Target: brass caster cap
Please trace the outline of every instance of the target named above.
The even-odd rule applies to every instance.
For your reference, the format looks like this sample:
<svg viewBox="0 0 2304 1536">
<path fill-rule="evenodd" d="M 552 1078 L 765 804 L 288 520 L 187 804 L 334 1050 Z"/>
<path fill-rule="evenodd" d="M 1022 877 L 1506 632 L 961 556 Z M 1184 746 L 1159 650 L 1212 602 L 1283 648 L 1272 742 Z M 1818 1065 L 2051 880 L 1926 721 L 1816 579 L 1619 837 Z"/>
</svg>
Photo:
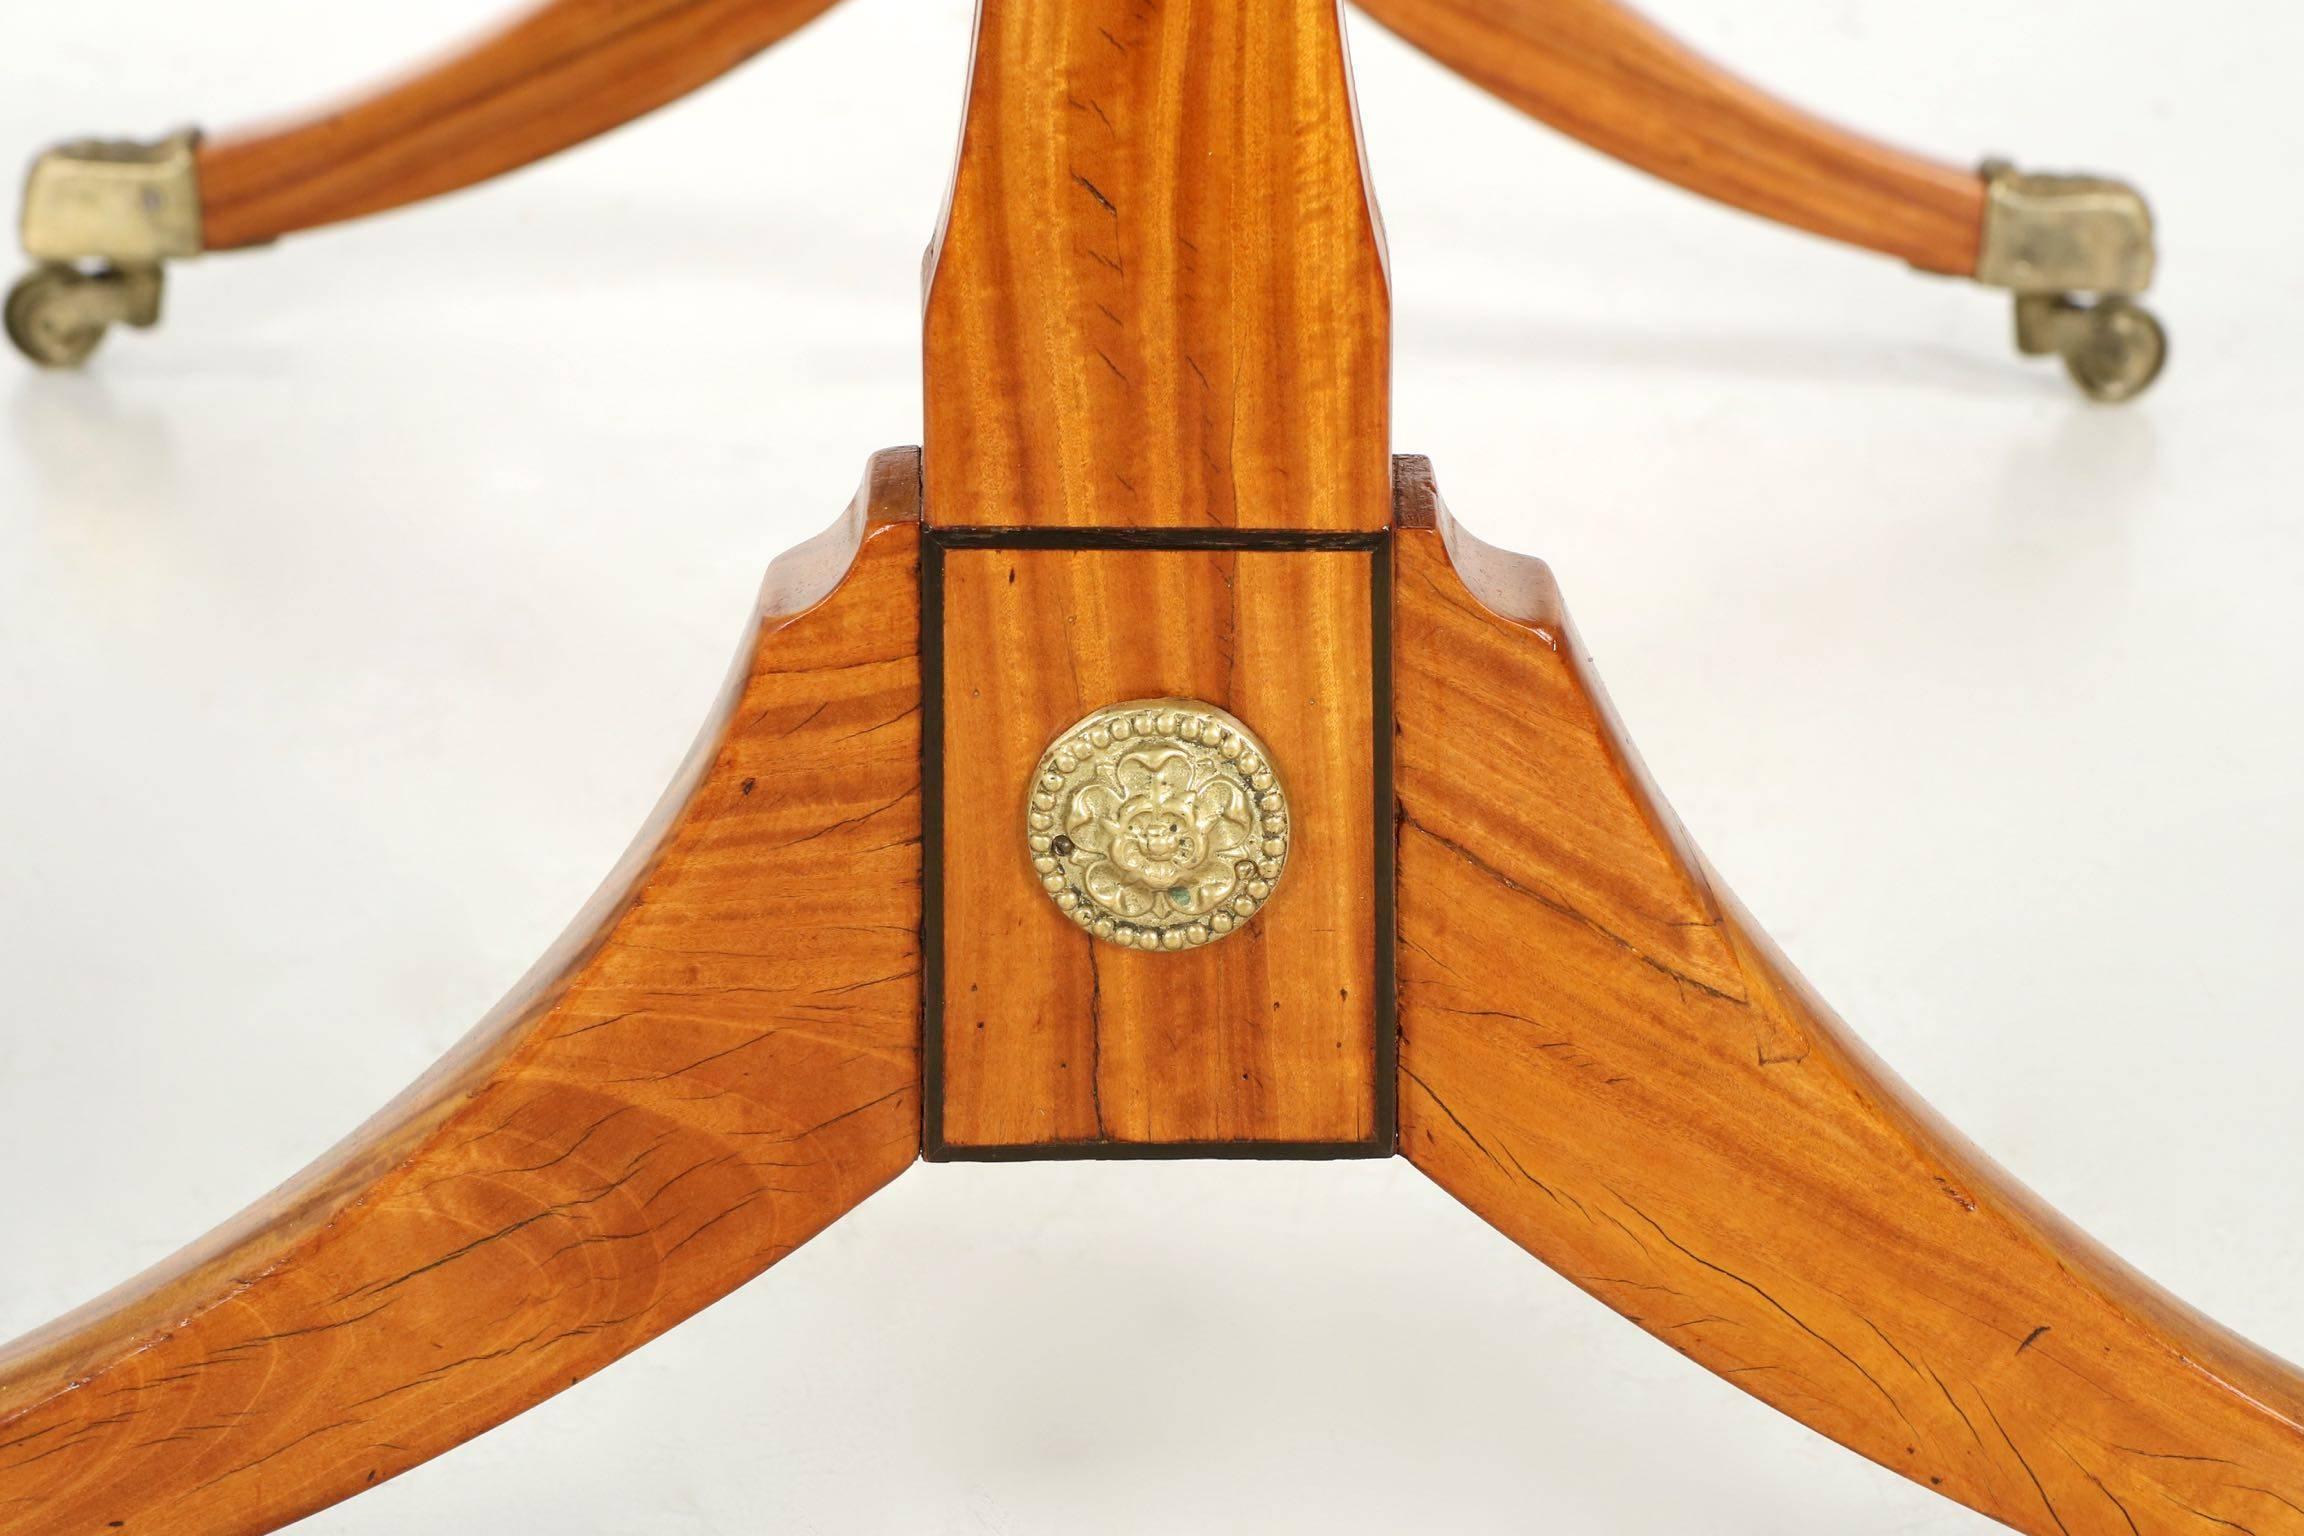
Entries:
<svg viewBox="0 0 2304 1536">
<path fill-rule="evenodd" d="M 2152 312 L 2128 299 L 2115 297 L 2101 300 L 2086 309 L 2086 321 L 2062 352 L 2068 375 L 2090 399 L 2104 403 L 2122 403 L 2136 398 L 2152 385 L 2165 368 L 2169 348 L 2165 328 Z"/>
</svg>

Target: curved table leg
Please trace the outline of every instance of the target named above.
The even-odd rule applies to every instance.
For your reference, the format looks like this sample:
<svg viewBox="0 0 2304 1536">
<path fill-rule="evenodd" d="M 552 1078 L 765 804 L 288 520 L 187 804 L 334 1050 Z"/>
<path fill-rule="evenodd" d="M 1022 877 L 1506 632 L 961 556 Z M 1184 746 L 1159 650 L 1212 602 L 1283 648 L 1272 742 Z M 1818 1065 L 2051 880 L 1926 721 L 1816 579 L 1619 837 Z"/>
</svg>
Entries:
<svg viewBox="0 0 2304 1536">
<path fill-rule="evenodd" d="M 918 1152 L 919 868 L 918 461 L 912 451 L 880 455 L 848 516 L 771 569 L 754 640 L 655 823 L 558 948 L 458 1050 L 360 1132 L 256 1208 L 127 1288 L 0 1352 L 0 1527 L 17 1536 L 128 1530 L 199 1536 L 267 1531 L 361 1491 L 490 1428 L 633 1350 L 763 1270 L 906 1168 Z"/>
<path fill-rule="evenodd" d="M 1997 199 L 1993 177 L 1877 144 L 1773 98 L 1706 61 L 1615 0 L 1358 0 L 1370 16 L 1451 68 L 1565 134 L 1705 197 L 1934 271 L 2013 288 L 2031 303 L 2019 308 L 2019 349 L 2063 356 L 2077 383 L 2099 400 L 2131 399 L 2156 378 L 2168 350 L 2157 320 L 2131 300 L 2149 283 L 2150 219 L 2132 193 L 2108 213 L 2098 181 L 2056 186 L 2048 202 Z M 550 156 L 702 88 L 827 10 L 836 0 L 547 0 L 496 32 L 396 81 L 273 127 L 225 134 L 199 144 L 180 179 L 139 186 L 115 225 L 90 236 L 84 183 L 114 177 L 110 156 L 67 145 L 34 171 L 71 190 L 73 213 L 48 249 L 34 197 L 27 200 L 27 249 L 43 264 L 10 295 L 7 332 L 34 361 L 67 368 L 85 360 L 113 323 L 150 326 L 159 317 L 159 260 L 251 246 L 472 186 Z M 2144 269 L 2103 257 L 2104 235 L 2072 236 L 2074 211 L 2109 223 L 2114 243 L 2144 249 Z M 190 229 L 153 231 L 147 210 L 156 195 L 195 210 Z"/>
<path fill-rule="evenodd" d="M 491 35 L 393 83 L 262 130 L 219 135 L 199 148 L 204 248 L 222 251 L 403 205 L 484 181 L 558 152 L 699 89 L 828 9 L 835 0 L 628 0 L 606 7 L 588 0 L 549 0 Z M 1985 214 L 1985 183 L 1979 172 L 1892 149 L 1833 126 L 1735 79 L 1614 0 L 1358 0 L 1368 15 L 1476 83 L 1605 153 L 1716 200 L 1947 274 L 1975 273 Z"/>
<path fill-rule="evenodd" d="M 1986 183 L 1976 168 L 1950 165 L 1866 139 L 1767 94 L 1710 62 L 1616 0 L 1355 0 L 1371 18 L 1481 87 L 1548 125 L 1609 155 L 1700 195 L 1828 238 L 1893 255 L 1925 270 L 1966 277 L 1976 272 L 1986 212 Z"/>
<path fill-rule="evenodd" d="M 342 101 L 272 125 L 203 139 L 189 132 L 151 145 L 84 141 L 60 145 L 34 162 L 21 227 L 35 267 L 6 295 L 5 331 L 18 350 L 42 367 L 69 368 L 85 363 L 115 324 L 149 328 L 160 320 L 165 262 L 272 242 L 286 235 L 389 210 L 484 182 L 567 149 L 700 89 L 829 9 L 836 0 L 545 0 L 512 22 L 429 65 Z"/>
<path fill-rule="evenodd" d="M 2149 210 L 2131 187 L 2091 177 L 2018 176 L 2005 167 L 1956 167 L 1865 138 L 1771 96 L 1710 62 L 1616 0 L 1356 0 L 1371 17 L 1458 73 L 1562 133 L 1696 194 L 1838 241 L 1897 257 L 1924 271 L 1969 278 L 2016 294 L 2016 341 L 2024 355 L 2061 357 L 2075 384 L 2099 402 L 2132 400 L 2156 380 L 2167 358 L 2168 342 L 2157 318 L 2134 301 L 2151 283 L 2155 240 Z"/>
<path fill-rule="evenodd" d="M 546 0 L 499 30 L 418 71 L 337 104 L 263 129 L 222 134 L 202 144 L 199 157 L 205 249 L 228 250 L 379 212 L 483 182 L 559 152 L 683 97 L 718 78 L 832 7 L 834 0 Z"/>
<path fill-rule="evenodd" d="M 2182 1305 L 2066 1223 L 1942 1122 L 1851 1037 L 1719 888 L 1643 775 L 1574 639 L 1544 566 L 1482 545 L 1449 524 L 1422 460 L 1402 460 L 1397 607 L 1402 1152 L 1521 1246 L 1692 1360 L 1858 1453 L 2033 1536 L 2194 1536 L 2205 1531 L 2304 1532 L 2304 1375 Z"/>
<path fill-rule="evenodd" d="M 498 31 L 392 83 L 261 130 L 222 134 L 199 147 L 204 248 L 223 251 L 404 205 L 493 178 L 556 153 L 699 89 L 827 10 L 836 0 L 628 0 L 606 7 L 588 0 L 549 0 Z M 1370 16 L 1459 73 L 1559 130 L 1687 189 L 1796 227 L 1901 257 L 1927 270 L 1967 276 L 1976 272 L 1985 214 L 1985 181 L 1974 167 L 1955 167 L 1869 141 L 1773 98 L 1713 65 L 1613 0 L 1357 0 Z"/>
</svg>

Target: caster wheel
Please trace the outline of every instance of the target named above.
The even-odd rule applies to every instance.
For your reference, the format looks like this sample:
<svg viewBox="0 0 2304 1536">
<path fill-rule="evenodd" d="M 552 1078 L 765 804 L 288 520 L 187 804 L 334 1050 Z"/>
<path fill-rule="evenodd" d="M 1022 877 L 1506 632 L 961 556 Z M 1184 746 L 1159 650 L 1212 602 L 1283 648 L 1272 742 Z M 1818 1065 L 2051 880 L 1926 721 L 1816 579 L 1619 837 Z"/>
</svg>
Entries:
<svg viewBox="0 0 2304 1536">
<path fill-rule="evenodd" d="M 115 323 L 148 329 L 160 319 L 164 278 L 161 266 L 101 267 L 84 268 L 52 262 L 38 267 L 21 279 L 7 297 L 4 316 L 7 336 L 32 361 L 44 367 L 61 369 L 79 366 L 91 356 Z"/>
<path fill-rule="evenodd" d="M 2127 402 L 2143 392 L 2163 371 L 2169 350 L 2165 328 L 2150 311 L 2125 298 L 2107 298 L 2086 309 L 2084 323 L 2063 353 L 2070 378 L 2093 400 L 2108 403 Z"/>
<path fill-rule="evenodd" d="M 80 366 L 95 352 L 110 327 L 87 301 L 91 289 L 104 280 L 65 266 L 43 266 L 23 276 L 9 293 L 5 308 L 5 326 L 8 337 L 26 357 L 42 367 L 64 369 Z"/>
</svg>

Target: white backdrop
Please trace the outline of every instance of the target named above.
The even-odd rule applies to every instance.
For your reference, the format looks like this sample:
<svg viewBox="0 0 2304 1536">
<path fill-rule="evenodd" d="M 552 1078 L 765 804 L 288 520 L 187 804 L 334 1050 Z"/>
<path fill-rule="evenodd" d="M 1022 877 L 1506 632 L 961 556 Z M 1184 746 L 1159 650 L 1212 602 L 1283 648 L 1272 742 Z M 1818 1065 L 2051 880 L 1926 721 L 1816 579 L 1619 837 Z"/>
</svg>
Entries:
<svg viewBox="0 0 2304 1536">
<path fill-rule="evenodd" d="M 1551 558 L 1647 761 L 1727 877 L 1869 1041 L 1984 1146 L 2147 1272 L 2276 1351 L 2304 1356 L 2304 1069 L 2293 973 L 2304 916 L 2299 314 L 2295 7 L 1657 0 L 1661 18 L 1793 97 L 1916 146 L 2118 170 L 2156 195 L 2176 364 L 2140 407 L 2088 408 L 2051 366 L 2009 356 L 2004 302 L 1700 205 L 1553 137 L 1356 21 L 1357 72 L 1398 282 L 1398 446 L 1434 455 L 1450 502 L 1483 535 Z M 555 164 L 428 209 L 181 271 L 162 333 L 116 337 L 85 376 L 0 371 L 0 1336 L 35 1325 L 168 1252 L 312 1157 L 442 1051 L 547 944 L 639 824 L 715 692 L 763 564 L 842 506 L 870 449 L 918 439 L 917 268 L 950 161 L 968 27 L 965 0 L 858 0 L 702 98 Z M 1398 1164 L 921 1167 L 745 1293 L 497 1434 L 310 1523 L 324 1533 L 1055 1533 L 1553 1531 L 1621 1536 L 1881 1536 L 1990 1527 L 1783 1421 L 1606 1314 Z M 148 133 L 286 108 L 424 53 L 488 18 L 488 0 L 341 7 L 286 0 L 22 2 L 0 19 L 0 157 L 84 130 Z"/>
</svg>

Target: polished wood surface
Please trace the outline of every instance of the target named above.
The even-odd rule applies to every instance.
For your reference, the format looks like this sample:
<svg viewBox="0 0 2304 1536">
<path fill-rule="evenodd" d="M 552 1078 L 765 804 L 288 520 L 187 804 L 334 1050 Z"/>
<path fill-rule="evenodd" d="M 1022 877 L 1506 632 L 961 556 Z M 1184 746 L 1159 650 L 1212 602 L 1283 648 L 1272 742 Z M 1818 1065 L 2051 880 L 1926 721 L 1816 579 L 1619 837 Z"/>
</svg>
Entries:
<svg viewBox="0 0 2304 1536">
<path fill-rule="evenodd" d="M 927 517 L 936 525 L 1377 529 L 1388 520 L 1389 306 L 1381 241 L 1366 188 L 1335 0 L 1257 0 L 1154 6 L 1131 0 L 982 0 L 962 147 L 946 219 L 932 254 L 925 337 Z"/>
<path fill-rule="evenodd" d="M 699 89 L 829 9 L 835 0 L 547 0 L 485 37 L 400 78 L 325 108 L 267 126 L 221 134 L 200 146 L 205 248 L 223 251 L 394 208 L 487 181 L 584 141 Z"/>
<path fill-rule="evenodd" d="M 941 566 L 942 786 L 941 1083 L 930 1150 L 1369 1141 L 1379 1127 L 1373 672 L 1372 553 L 1362 550 L 1058 549 L 951 548 Z M 1388 295 L 1333 0 L 1263 0 L 1154 8 L 1113 0 L 982 0 L 955 188 L 931 261 L 926 317 L 926 517 L 937 530 L 1126 530 L 1132 539 L 1241 530 L 1330 534 L 1381 529 L 1388 520 Z M 1056 912 L 1034 880 L 1021 836 L 1022 792 L 1049 741 L 1094 708 L 1172 694 L 1233 711 L 1266 741 L 1290 789 L 1297 843 L 1273 902 L 1239 933 L 1201 950 L 1152 956 L 1098 943 Z"/>
<path fill-rule="evenodd" d="M 1985 191 L 1978 169 L 1945 164 L 1863 138 L 1761 91 L 1679 43 L 1636 12 L 1611 0 L 1356 0 L 1373 19 L 1507 102 L 1603 152 L 1701 195 L 1816 234 L 1893 255 L 1927 271 L 1973 275 L 1980 250 Z"/>
<path fill-rule="evenodd" d="M 694 91 L 797 30 L 835 0 L 548 0 L 497 31 L 433 64 L 325 109 L 212 139 L 201 147 L 207 248 L 230 249 L 416 202 L 496 177 L 566 149 Z M 1985 194 L 1977 171 L 1901 151 L 1849 132 L 1764 93 L 1680 44 L 1636 12 L 1609 0 L 1357 0 L 1371 17 L 1458 72 L 1553 127 L 1686 189 L 1802 229 L 1897 256 L 1927 270 L 1971 275 L 1979 246 Z M 1145 108 L 1158 81 L 1131 68 L 1080 71 L 1094 53 L 1064 55 L 1096 94 L 1063 88 L 1053 71 L 1055 39 L 1006 53 L 1026 75 L 1020 87 L 1091 119 L 1109 141 L 1056 129 L 1038 151 L 1176 157 L 1185 146 L 1145 135 Z M 1116 230 L 1093 229 L 1100 206 L 1071 207 L 1061 160 L 1010 168 L 1038 186 L 1036 208 L 1057 222 L 1016 236 L 1018 250 L 1063 273 L 1067 230 L 1118 261 L 1116 235 L 1175 282 L 1208 288 L 1215 264 L 1160 259 L 1161 223 L 1194 240 L 1208 224 L 1189 207 L 1131 206 Z M 1196 181 L 1206 161 L 1177 159 L 1179 180 Z M 1240 66 L 1264 80 L 1270 59 L 1246 54 Z M 1192 89 L 1230 89 L 1229 77 L 1195 77 Z M 1339 161 L 1342 148 L 1326 128 L 1323 157 Z M 1337 184 L 1309 189 L 1316 205 L 1332 197 Z M 1167 377 L 1155 354 L 1146 383 Z M 1269 93 L 1271 110 L 1286 111 L 1285 93 Z M 1103 291 L 1075 303 L 1110 303 Z M 1072 42 L 1103 41 L 1092 29 Z M 1064 392 L 1093 392 L 1077 379 Z"/>
<path fill-rule="evenodd" d="M 1832 1016 L 1713 878 L 1649 783 L 1613 718 L 1542 564 L 1485 547 L 1448 521 L 1422 460 L 1403 460 L 1397 586 L 1402 1150 L 1419 1168 L 1537 1257 L 1689 1359 L 1860 1454 L 2033 1536 L 2187 1536 L 2304 1531 L 2304 1375 L 2187 1308 L 2075 1230 L 1935 1116 Z"/>
<path fill-rule="evenodd" d="M 954 549 L 944 556 L 943 893 L 942 1141 L 955 1147 L 1188 1142 L 1366 1142 L 1377 1128 L 1378 929 L 1371 553 L 1364 551 Z M 1058 733 L 1107 703 L 1171 696 L 1194 698 L 1234 713 L 1266 742 L 1290 799 L 1294 844 L 1273 900 L 1238 932 L 1196 951 L 1148 954 L 1097 941 L 1063 916 L 1040 888 L 1023 844 L 1023 798 L 1038 759 Z"/>
<path fill-rule="evenodd" d="M 0 1353 L 0 1527 L 13 1536 L 77 1536 L 113 1530 L 208 1536 L 266 1531 L 392 1477 L 584 1378 L 755 1276 L 909 1165 L 918 1150 L 919 677 L 917 653 L 917 454 L 883 454 L 846 519 L 772 568 L 747 655 L 660 814 L 564 941 L 453 1055 L 341 1147 L 255 1208 L 125 1289 Z"/>
<path fill-rule="evenodd" d="M 330 1158 L 163 1270 L 0 1355 L 0 1523 L 33 1536 L 112 1529 L 220 1536 L 268 1530 L 416 1465 L 611 1362 L 767 1267 L 908 1165 L 931 1113 L 948 1144 L 1023 1147 L 1361 1141 L 1397 1090 L 1402 1152 L 1504 1234 L 1694 1361 L 1857 1452 L 2035 1536 L 2304 1530 L 2304 1379 L 2123 1268 L 1940 1123 L 1841 1028 L 1712 880 L 1616 728 L 1541 564 L 1487 549 L 1448 522 L 1424 465 L 1386 459 L 1389 323 L 1380 234 L 1364 184 L 1336 11 L 1330 1 L 983 0 L 962 154 L 927 298 L 927 453 L 881 456 L 849 518 L 772 573 L 753 646 L 660 819 L 566 942 L 459 1052 Z M 1097 948 L 1043 899 L 1018 826 L 1031 766 L 1054 733 L 1098 705 L 1174 692 L 1230 708 L 1266 739 L 1294 797 L 1292 866 L 1269 907 L 1235 939 L 1172 956 Z M 940 905 L 942 1093 L 922 1095 L 924 890 Z M 1828 137 L 1764 115 L 1701 142 L 1773 165 Z M 1501 70 L 1517 44 L 1477 46 L 1504 7 L 1455 0 L 1435 43 Z M 1184 548 L 1212 530 L 1304 533 L 1299 548 Z M 1398 1081 L 1377 1081 L 1383 1002 L 1400 1009 Z M 1383 986 L 1385 896 L 1398 900 L 1397 987 Z M 1086 528 L 1139 548 L 1050 548 L 1052 532 Z M 1390 530 L 1386 549 L 1317 547 L 1323 534 Z M 633 11 L 687 26 L 725 13 L 709 4 Z M 1877 164 L 1809 159 L 1851 185 Z M 941 792 L 939 847 L 923 846 L 930 790 Z M 1371 698 L 1389 645 L 1392 718 Z M 1386 801 L 1376 753 L 1397 753 L 1396 797 Z M 962 547 L 985 528 L 1013 529 L 1008 548 Z"/>
</svg>

